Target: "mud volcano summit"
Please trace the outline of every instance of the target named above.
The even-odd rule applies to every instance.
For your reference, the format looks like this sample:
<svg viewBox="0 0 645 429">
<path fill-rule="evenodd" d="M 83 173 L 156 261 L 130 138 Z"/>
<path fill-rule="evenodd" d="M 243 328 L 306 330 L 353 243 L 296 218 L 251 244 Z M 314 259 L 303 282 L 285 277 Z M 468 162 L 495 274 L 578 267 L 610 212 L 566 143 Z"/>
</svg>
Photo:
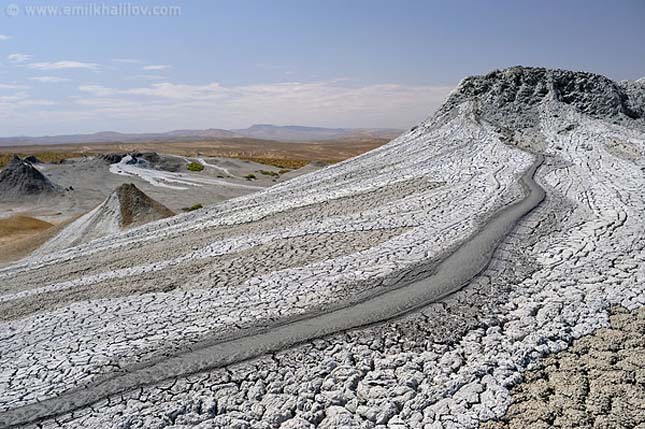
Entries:
<svg viewBox="0 0 645 429">
<path fill-rule="evenodd" d="M 624 360 L 623 379 L 592 370 L 580 374 L 580 400 L 570 407 L 557 400 L 545 407 L 521 395 L 525 371 L 538 369 L 546 359 L 560 359 L 620 323 L 624 334 L 639 330 L 624 327 L 642 317 L 645 300 L 645 135 L 643 82 L 616 82 L 596 74 L 539 68 L 515 67 L 463 80 L 436 114 L 386 145 L 355 158 L 245 196 L 31 258 L 0 269 L 0 427 L 93 428 L 122 427 L 186 428 L 384 428 L 571 427 L 576 421 L 591 427 L 637 427 L 642 424 L 643 383 L 628 383 L 644 371 L 642 359 L 625 357 L 618 340 L 606 353 Z M 619 399 L 623 407 L 595 408 L 599 385 Z"/>
</svg>

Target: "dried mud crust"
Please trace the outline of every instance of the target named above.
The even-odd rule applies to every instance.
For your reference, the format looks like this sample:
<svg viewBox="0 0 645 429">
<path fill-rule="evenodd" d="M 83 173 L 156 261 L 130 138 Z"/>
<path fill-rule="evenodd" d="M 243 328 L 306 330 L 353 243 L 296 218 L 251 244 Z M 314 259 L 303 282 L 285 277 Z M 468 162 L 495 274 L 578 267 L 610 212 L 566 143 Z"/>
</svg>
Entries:
<svg viewBox="0 0 645 429">
<path fill-rule="evenodd" d="M 45 269 L 23 275 L 18 273 L 10 279 L 4 279 L 0 287 L 1 292 L 26 290 L 35 286 L 74 279 L 81 273 L 86 276 L 110 270 L 116 270 L 134 266 L 134 261 L 152 263 L 185 256 L 195 249 L 207 248 L 210 244 L 221 240 L 258 234 L 269 231 L 287 231 L 295 225 L 314 219 L 332 219 L 368 210 L 380 203 L 430 191 L 439 187 L 443 184 L 425 179 L 397 183 L 372 191 L 278 212 L 252 222 L 203 228 L 198 231 L 190 233 L 180 230 L 170 234 L 161 233 L 152 235 L 143 252 L 140 245 L 121 247 L 117 253 L 112 248 L 99 251 L 94 254 L 80 253 L 76 256 L 65 260 Z M 314 231 L 304 231 L 301 235 L 312 235 Z M 310 243 L 307 248 L 321 245 L 314 243 Z"/>
<path fill-rule="evenodd" d="M 487 270 L 458 293 L 400 319 L 331 335 L 240 363 L 174 377 L 106 397 L 65 415 L 57 403 L 70 392 L 88 395 L 87 386 L 110 374 L 141 368 L 217 336 L 260 323 L 271 326 L 338 302 L 339 297 L 395 286 L 400 274 L 445 254 L 499 208 L 516 200 L 521 190 L 516 181 L 533 158 L 513 145 L 506 145 L 470 98 L 452 109 L 450 119 L 425 122 L 392 143 L 360 157 L 237 200 L 176 217 L 68 251 L 0 270 L 0 300 L 11 302 L 56 291 L 124 284 L 145 278 L 141 286 L 161 282 L 172 269 L 190 276 L 188 285 L 201 280 L 201 262 L 312 234 L 343 234 L 351 244 L 366 231 L 408 229 L 361 252 L 258 275 L 235 287 L 190 288 L 101 299 L 87 298 L 0 324 L 0 427 L 36 427 L 22 423 L 39 419 L 38 428 L 246 428 L 269 429 L 308 428 L 388 428 L 477 429 L 484 422 L 503 418 L 514 401 L 512 391 L 543 358 L 570 349 L 575 341 L 611 325 L 609 309 L 617 304 L 633 311 L 645 305 L 645 193 L 642 158 L 618 156 L 609 150 L 612 141 L 621 141 L 645 154 L 645 130 L 636 119 L 614 124 L 612 115 L 599 119 L 553 97 L 537 102 L 530 125 L 539 130 L 545 159 L 535 181 L 546 190 L 546 199 L 503 241 Z M 444 186 L 407 193 L 407 183 L 444 182 Z M 27 416 L 27 409 L 44 411 Z M 295 255 L 285 252 L 286 263 Z M 387 193 L 366 193 L 387 188 Z"/>
<path fill-rule="evenodd" d="M 499 421 L 482 424 L 481 429 L 559 428 L 618 429 L 645 428 L 645 308 L 630 312 L 621 307 L 613 307 L 610 318 L 611 326 L 574 342 L 570 349 L 551 356 L 539 363 L 539 367 L 524 374 L 524 381 L 512 389 L 513 403 L 504 417 Z"/>
<path fill-rule="evenodd" d="M 130 295 L 172 291 L 179 288 L 187 290 L 213 288 L 229 288 L 243 285 L 248 279 L 270 273 L 275 270 L 293 268 L 362 251 L 405 232 L 405 228 L 390 229 L 345 233 L 333 233 L 313 234 L 278 240 L 242 251 L 196 261 L 189 264 L 167 269 L 163 278 L 155 278 L 150 274 L 146 274 L 108 281 L 86 286 L 38 294 L 7 302 L 0 302 L 0 321 L 16 319 L 37 312 L 59 308 L 78 301 L 123 297 Z M 192 279 L 188 283 L 185 279 Z"/>
</svg>

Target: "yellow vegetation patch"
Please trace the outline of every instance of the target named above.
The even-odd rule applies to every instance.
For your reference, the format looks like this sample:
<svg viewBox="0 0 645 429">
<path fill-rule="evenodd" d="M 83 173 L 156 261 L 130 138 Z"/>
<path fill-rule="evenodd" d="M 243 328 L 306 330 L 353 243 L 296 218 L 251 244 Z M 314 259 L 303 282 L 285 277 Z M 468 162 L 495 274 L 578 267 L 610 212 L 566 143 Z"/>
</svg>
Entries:
<svg viewBox="0 0 645 429">
<path fill-rule="evenodd" d="M 41 161 L 45 163 L 58 163 L 66 159 L 71 158 L 79 157 L 88 154 L 84 153 L 58 152 L 39 152 L 30 154 L 20 153 L 16 154 L 22 158 L 23 158 L 29 155 L 34 155 Z M 6 166 L 10 161 L 13 155 L 9 153 L 0 154 L 0 168 Z"/>
<path fill-rule="evenodd" d="M 51 237 L 58 229 L 56 225 L 28 216 L 20 215 L 17 215 L 6 218 L 0 218 L 0 265 L 20 258 L 26 256 Z"/>
<path fill-rule="evenodd" d="M 6 218 L 0 218 L 0 239 L 8 238 L 8 237 L 19 234 L 29 234 L 47 229 L 53 226 L 52 224 L 32 217 L 20 215 L 17 215 Z"/>
<path fill-rule="evenodd" d="M 297 169 L 306 166 L 311 161 L 307 160 L 293 159 L 269 158 L 235 156 L 235 158 L 258 163 L 266 165 L 274 166 L 279 168 L 288 169 Z"/>
<path fill-rule="evenodd" d="M 59 224 L 55 225 L 31 217 L 18 215 L 10 218 L 0 219 L 0 266 L 27 256 L 58 233 L 72 221 L 76 219 L 76 217 L 71 218 Z M 5 236 L 5 231 L 10 232 L 14 231 L 11 235 Z"/>
</svg>

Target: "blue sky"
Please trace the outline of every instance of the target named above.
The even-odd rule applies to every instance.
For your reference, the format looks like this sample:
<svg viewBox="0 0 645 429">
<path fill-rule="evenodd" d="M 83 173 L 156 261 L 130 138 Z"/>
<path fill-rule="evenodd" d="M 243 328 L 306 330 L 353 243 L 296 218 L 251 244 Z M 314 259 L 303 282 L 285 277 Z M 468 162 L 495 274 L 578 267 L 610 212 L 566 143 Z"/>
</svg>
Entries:
<svg viewBox="0 0 645 429">
<path fill-rule="evenodd" d="M 87 1 L 14 1 L 4 1 L 0 7 L 0 135 L 35 135 L 113 130 L 127 132 L 164 131 L 183 128 L 236 128 L 258 123 L 292 124 L 337 127 L 409 127 L 428 116 L 463 77 L 518 64 L 593 71 L 618 80 L 645 77 L 645 1 L 636 0 L 542 1 L 466 0 L 439 1 L 287 0 L 180 1 L 175 0 L 95 2 Z M 63 9 L 71 5 L 84 8 L 82 12 Z"/>
</svg>

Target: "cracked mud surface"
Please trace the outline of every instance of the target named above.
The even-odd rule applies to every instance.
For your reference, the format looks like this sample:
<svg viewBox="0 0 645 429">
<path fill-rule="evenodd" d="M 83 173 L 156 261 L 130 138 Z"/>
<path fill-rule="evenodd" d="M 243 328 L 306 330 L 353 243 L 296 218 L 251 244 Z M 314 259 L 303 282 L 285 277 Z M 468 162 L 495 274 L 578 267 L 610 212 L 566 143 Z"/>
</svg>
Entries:
<svg viewBox="0 0 645 429">
<path fill-rule="evenodd" d="M 63 393 L 58 397 L 6 413 L 6 418 L 13 416 L 26 422 L 33 418 L 41 418 L 81 408 L 103 398 L 167 379 L 199 372 L 252 358 L 262 354 L 282 350 L 301 342 L 318 338 L 336 332 L 385 321 L 420 308 L 424 305 L 458 290 L 483 270 L 488 263 L 494 250 L 515 226 L 520 219 L 536 207 L 543 199 L 546 193 L 533 180 L 536 170 L 544 162 L 541 156 L 521 178 L 525 194 L 521 199 L 500 211 L 472 237 L 434 267 L 431 274 L 425 274 L 419 279 L 361 301 L 348 303 L 334 310 L 273 327 L 263 332 L 233 338 L 213 344 L 207 341 L 195 345 L 190 351 L 136 368 L 128 369 L 72 391 Z"/>
<path fill-rule="evenodd" d="M 532 121 L 545 160 L 534 179 L 546 192 L 546 199 L 517 225 L 498 247 L 489 266 L 464 289 L 408 315 L 363 328 L 343 331 L 243 362 L 153 382 L 33 424 L 20 425 L 19 409 L 90 385 L 105 376 L 142 367 L 182 353 L 203 342 L 214 342 L 255 328 L 270 332 L 283 322 L 315 314 L 343 303 L 395 288 L 404 279 L 423 279 L 460 244 L 481 229 L 501 207 L 506 207 L 522 195 L 519 179 L 536 157 L 504 142 L 499 130 L 479 118 L 476 103 L 463 102 L 446 117 L 431 119 L 388 145 L 357 158 L 258 193 L 35 260 L 28 260 L 0 270 L 0 304 L 9 308 L 60 294 L 73 299 L 0 322 L 0 427 L 133 428 L 419 428 L 442 429 L 478 428 L 482 422 L 500 420 L 513 407 L 513 388 L 544 358 L 569 348 L 572 343 L 611 324 L 610 308 L 619 305 L 633 312 L 645 306 L 645 212 L 644 159 L 635 154 L 645 152 L 645 128 L 630 119 L 617 123 L 581 113 L 572 105 L 548 99 L 532 106 Z M 132 293 L 101 297 L 99 292 L 128 284 L 133 287 Z M 279 244 L 293 242 L 310 250 L 301 255 Z M 263 266 L 261 249 L 275 249 Z M 229 259 L 231 265 L 211 266 L 210 262 Z M 174 287 L 146 291 L 157 284 Z M 617 153 L 615 141 L 624 142 Z"/>
<path fill-rule="evenodd" d="M 187 289 L 226 287 L 242 284 L 248 279 L 280 269 L 286 269 L 364 250 L 404 232 L 404 228 L 344 233 L 323 233 L 292 237 L 276 240 L 244 250 L 197 260 L 180 266 L 167 269 L 163 278 L 156 278 L 152 275 L 144 273 L 139 275 L 110 281 L 97 282 L 91 285 L 59 290 L 55 290 L 0 303 L 0 320 L 10 320 L 28 315 L 36 311 L 51 310 L 80 300 L 113 298 L 157 292 L 168 292 L 178 288 Z M 197 273 L 189 284 L 181 283 L 176 279 L 191 278 L 192 273 Z"/>
<path fill-rule="evenodd" d="M 613 428 L 618 429 L 645 428 L 645 308 L 629 312 L 621 307 L 613 308 L 610 318 L 610 327 L 601 329 L 594 334 L 575 341 L 571 348 L 540 361 L 537 368 L 523 374 L 524 381 L 511 390 L 513 403 L 501 421 L 483 425 L 482 429 L 549 428 L 575 428 L 588 429 Z"/>
</svg>

